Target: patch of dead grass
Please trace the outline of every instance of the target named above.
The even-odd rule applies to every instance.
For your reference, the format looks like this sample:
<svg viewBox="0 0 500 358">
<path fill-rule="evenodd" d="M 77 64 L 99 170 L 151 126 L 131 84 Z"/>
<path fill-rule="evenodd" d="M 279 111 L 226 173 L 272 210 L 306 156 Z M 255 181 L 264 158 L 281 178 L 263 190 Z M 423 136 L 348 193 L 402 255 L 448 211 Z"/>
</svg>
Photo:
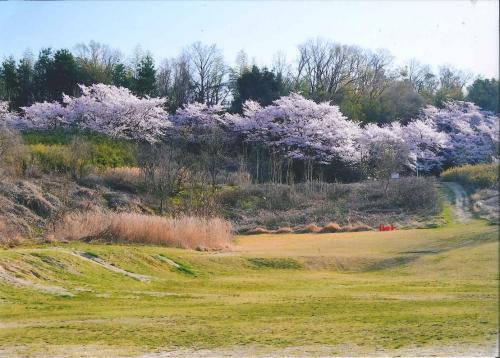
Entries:
<svg viewBox="0 0 500 358">
<path fill-rule="evenodd" d="M 87 212 L 73 212 L 63 216 L 55 226 L 51 233 L 56 240 L 73 240 L 117 242 L 151 244 L 193 249 L 225 249 L 231 245 L 232 237 L 232 227 L 229 221 L 218 218 L 204 218 L 188 216 L 177 218 L 170 218 L 132 213 L 118 213 L 102 211 L 89 211 Z"/>
</svg>

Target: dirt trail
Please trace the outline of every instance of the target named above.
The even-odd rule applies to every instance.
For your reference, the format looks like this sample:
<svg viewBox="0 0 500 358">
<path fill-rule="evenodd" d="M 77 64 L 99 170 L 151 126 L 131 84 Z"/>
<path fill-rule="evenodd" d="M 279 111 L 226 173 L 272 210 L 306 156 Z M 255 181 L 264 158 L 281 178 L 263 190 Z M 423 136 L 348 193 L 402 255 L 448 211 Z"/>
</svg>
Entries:
<svg viewBox="0 0 500 358">
<path fill-rule="evenodd" d="M 92 262 L 101 266 L 111 271 L 122 274 L 142 282 L 148 282 L 152 280 L 149 276 L 138 274 L 124 270 L 98 257 L 89 254 L 84 252 L 72 252 L 70 253 L 84 260 Z"/>
<path fill-rule="evenodd" d="M 63 287 L 58 286 L 54 285 L 47 285 L 34 282 L 14 275 L 6 271 L 4 267 L 0 266 L 0 280 L 5 281 L 14 285 L 23 286 L 42 292 L 55 295 L 72 297 L 74 294 L 68 290 Z"/>
<path fill-rule="evenodd" d="M 455 182 L 445 182 L 444 185 L 446 185 L 449 189 L 453 191 L 455 198 L 455 203 L 454 210 L 457 218 L 460 223 L 465 223 L 469 221 L 472 217 L 470 209 L 470 203 L 468 195 L 461 185 Z"/>
</svg>

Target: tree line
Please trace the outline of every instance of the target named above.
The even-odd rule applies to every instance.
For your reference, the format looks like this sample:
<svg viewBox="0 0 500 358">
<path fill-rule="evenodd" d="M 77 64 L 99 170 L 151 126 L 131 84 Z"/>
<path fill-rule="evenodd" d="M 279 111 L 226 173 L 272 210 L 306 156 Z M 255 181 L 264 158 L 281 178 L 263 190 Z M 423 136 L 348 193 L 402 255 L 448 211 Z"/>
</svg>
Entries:
<svg viewBox="0 0 500 358">
<path fill-rule="evenodd" d="M 62 101 L 62 93 L 75 97 L 81 94 L 79 84 L 90 85 L 100 83 L 128 88 L 137 97 L 163 97 L 167 99 L 164 105 L 165 109 L 172 113 L 186 104 L 196 102 L 211 106 L 220 104 L 234 113 L 242 113 L 245 101 L 252 100 L 266 107 L 279 98 L 295 92 L 318 103 L 326 101 L 337 106 L 349 118 L 362 122 L 389 123 L 397 120 L 406 123 L 428 104 L 441 108 L 450 100 L 467 100 L 485 109 L 498 113 L 498 80 L 477 78 L 471 85 L 467 87 L 472 78 L 471 74 L 448 66 L 441 66 L 436 74 L 429 66 L 413 60 L 401 67 L 395 66 L 393 57 L 386 51 L 373 51 L 320 39 L 311 39 L 298 46 L 298 58 L 290 62 L 282 53 L 275 54 L 271 68 L 259 66 L 251 61 L 243 50 L 238 53 L 234 66 L 229 66 L 216 44 L 206 45 L 198 42 L 186 47 L 179 56 L 165 60 L 156 65 L 151 53 L 136 50 L 130 59 L 126 59 L 119 51 L 101 43 L 92 41 L 88 44 L 79 44 L 71 51 L 67 49 L 54 50 L 47 48 L 41 50 L 36 59 L 29 52 L 17 60 L 11 56 L 4 59 L 0 67 L 0 99 L 8 102 L 13 110 L 39 102 Z"/>
<path fill-rule="evenodd" d="M 113 137 L 126 139 L 137 144 L 151 154 L 144 157 L 152 158 L 144 168 L 154 167 L 160 160 L 157 155 L 168 154 L 169 166 L 173 157 L 178 158 L 193 154 L 188 161 L 204 163 L 204 171 L 210 174 L 210 182 L 215 187 L 219 172 L 239 170 L 249 173 L 256 182 L 292 183 L 296 181 L 310 181 L 328 171 L 326 180 L 330 181 L 342 175 L 350 176 L 349 180 L 376 177 L 386 178 L 393 172 L 436 173 L 447 167 L 471 163 L 489 162 L 498 156 L 498 116 L 469 102 L 459 101 L 447 101 L 442 108 L 427 106 L 420 113 L 405 124 L 396 121 L 385 125 L 371 123 L 363 125 L 346 117 L 337 106 L 326 101 L 319 103 L 295 93 L 283 96 L 264 107 L 254 100 L 244 101 L 242 114 L 228 112 L 222 105 L 194 102 L 177 109 L 175 113 L 169 114 L 164 107 L 167 98 L 137 97 L 127 88 L 95 83 L 91 86 L 79 85 L 80 96 L 63 95 L 62 102 L 38 102 L 22 109 L 21 114 L 8 110 L 7 102 L 0 102 L 0 125 L 25 131 L 81 130 L 100 133 Z"/>
</svg>

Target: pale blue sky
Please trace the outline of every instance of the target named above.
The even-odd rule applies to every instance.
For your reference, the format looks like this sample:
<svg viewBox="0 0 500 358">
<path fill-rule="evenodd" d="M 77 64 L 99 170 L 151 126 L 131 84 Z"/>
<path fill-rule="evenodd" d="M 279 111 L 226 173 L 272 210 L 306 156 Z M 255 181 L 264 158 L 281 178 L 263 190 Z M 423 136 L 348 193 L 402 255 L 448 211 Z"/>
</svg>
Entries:
<svg viewBox="0 0 500 358">
<path fill-rule="evenodd" d="M 269 65 L 274 54 L 279 50 L 285 52 L 290 61 L 296 60 L 296 46 L 309 38 L 319 36 L 339 42 L 373 49 L 385 48 L 395 56 L 398 63 L 414 58 L 434 66 L 445 63 L 483 75 L 498 77 L 498 1 L 425 1 L 421 0 L 373 1 L 330 1 L 306 2 L 270 1 L 266 2 L 248 1 L 118 2 L 0 2 L 0 58 L 11 54 L 18 57 L 29 47 L 36 55 L 41 47 L 73 48 L 76 43 L 95 40 L 119 49 L 128 56 L 137 45 L 152 52 L 156 60 L 177 55 L 183 47 L 193 42 L 216 43 L 224 52 L 227 62 L 232 63 L 239 49 L 243 49 L 260 64 Z"/>
</svg>

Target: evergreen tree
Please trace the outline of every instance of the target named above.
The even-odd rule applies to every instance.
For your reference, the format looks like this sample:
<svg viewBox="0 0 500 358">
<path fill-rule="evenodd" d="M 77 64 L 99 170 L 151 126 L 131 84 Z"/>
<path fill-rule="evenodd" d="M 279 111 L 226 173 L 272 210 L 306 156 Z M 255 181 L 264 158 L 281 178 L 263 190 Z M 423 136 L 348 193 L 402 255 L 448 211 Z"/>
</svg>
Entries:
<svg viewBox="0 0 500 358">
<path fill-rule="evenodd" d="M 61 101 L 63 93 L 69 95 L 74 95 L 76 91 L 79 74 L 78 67 L 74 57 L 67 49 L 60 49 L 54 55 L 53 66 L 49 67 L 48 80 L 49 91 L 51 99 Z"/>
<path fill-rule="evenodd" d="M 131 88 L 132 78 L 130 71 L 124 64 L 120 63 L 119 63 L 114 66 L 113 65 L 112 74 L 112 84 L 118 87 L 125 87 L 130 89 Z"/>
<path fill-rule="evenodd" d="M 53 63 L 54 62 L 51 48 L 45 48 L 40 51 L 38 58 L 34 65 L 33 82 L 33 89 L 34 97 L 35 101 L 40 102 L 46 101 L 50 100 L 49 87 L 49 75 L 52 71 Z"/>
<path fill-rule="evenodd" d="M 136 77 L 134 85 L 134 91 L 137 95 L 142 97 L 147 96 L 156 96 L 156 72 L 153 58 L 149 55 L 145 55 L 139 62 L 136 69 Z"/>
<path fill-rule="evenodd" d="M 13 57 L 9 57 L 4 60 L 0 69 L 0 77 L 2 78 L 3 90 L 3 99 L 9 102 L 12 107 L 13 101 L 16 99 L 18 90 L 18 83 L 16 67 L 16 62 Z"/>
<path fill-rule="evenodd" d="M 498 113 L 499 111 L 499 83 L 496 79 L 492 78 L 491 80 L 487 79 L 479 79 L 475 80 L 473 84 L 468 88 L 467 100 L 472 102 L 484 109 Z"/>
<path fill-rule="evenodd" d="M 232 111 L 241 113 L 242 109 L 242 104 L 247 100 L 253 100 L 264 106 L 269 105 L 275 100 L 285 93 L 283 83 L 280 76 L 276 76 L 265 68 L 261 70 L 256 66 L 252 66 L 251 71 L 244 71 L 236 81 L 236 85 L 233 93 L 234 99 L 231 107 Z"/>
<path fill-rule="evenodd" d="M 16 98 L 13 105 L 17 108 L 24 106 L 29 106 L 34 102 L 33 89 L 33 81 L 34 73 L 32 60 L 28 57 L 23 57 L 25 58 L 21 59 L 17 68 L 18 92 Z"/>
</svg>

